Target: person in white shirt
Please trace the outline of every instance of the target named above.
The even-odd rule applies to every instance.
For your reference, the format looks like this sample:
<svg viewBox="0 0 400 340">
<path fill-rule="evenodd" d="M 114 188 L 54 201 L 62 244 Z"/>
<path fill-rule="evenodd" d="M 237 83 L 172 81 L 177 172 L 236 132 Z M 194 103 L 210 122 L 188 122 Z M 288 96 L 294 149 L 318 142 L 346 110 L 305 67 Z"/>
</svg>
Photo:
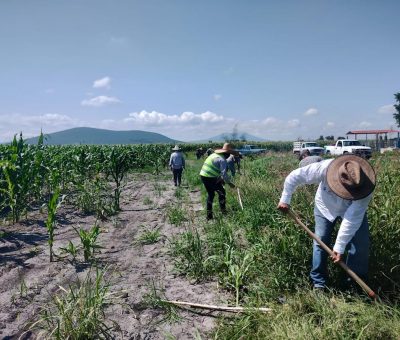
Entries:
<svg viewBox="0 0 400 340">
<path fill-rule="evenodd" d="M 235 172 L 236 174 L 235 167 L 235 156 L 236 155 L 232 154 L 226 159 L 228 170 L 230 170 L 232 178 L 233 177 L 235 177 Z"/>
<path fill-rule="evenodd" d="M 344 155 L 334 159 L 329 159 L 296 169 L 287 176 L 278 207 L 283 212 L 288 212 L 292 195 L 297 187 L 304 184 L 320 184 L 316 193 L 314 210 L 315 222 L 315 233 L 328 247 L 331 243 L 331 235 L 336 221 L 341 217 L 342 220 L 334 246 L 332 259 L 335 263 L 341 260 L 347 248 L 348 254 L 346 261 L 347 265 L 362 278 L 366 279 L 368 272 L 369 242 L 369 230 L 366 212 L 375 186 L 375 172 L 371 165 L 363 158 L 353 155 Z M 326 288 L 327 272 L 327 259 L 328 255 L 314 240 L 312 269 L 310 275 L 315 289 Z"/>
</svg>

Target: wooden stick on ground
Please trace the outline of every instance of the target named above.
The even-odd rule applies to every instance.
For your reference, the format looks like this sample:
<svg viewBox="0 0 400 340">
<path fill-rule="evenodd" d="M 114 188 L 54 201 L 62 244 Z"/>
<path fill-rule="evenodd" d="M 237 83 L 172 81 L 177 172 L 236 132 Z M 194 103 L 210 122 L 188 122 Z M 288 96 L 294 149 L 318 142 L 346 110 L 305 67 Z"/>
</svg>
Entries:
<svg viewBox="0 0 400 340">
<path fill-rule="evenodd" d="M 239 203 L 241 207 L 242 211 L 244 209 L 243 206 L 242 202 L 239 188 L 237 186 L 237 191 Z"/>
<path fill-rule="evenodd" d="M 167 303 L 173 304 L 179 306 L 183 306 L 196 308 L 213 310 L 231 312 L 236 312 L 255 311 L 259 312 L 268 313 L 272 312 L 272 308 L 266 308 L 262 307 L 256 308 L 251 307 L 247 308 L 243 307 L 238 307 L 220 306 L 201 304 L 187 302 L 170 300 L 162 300 L 162 302 Z"/>
</svg>

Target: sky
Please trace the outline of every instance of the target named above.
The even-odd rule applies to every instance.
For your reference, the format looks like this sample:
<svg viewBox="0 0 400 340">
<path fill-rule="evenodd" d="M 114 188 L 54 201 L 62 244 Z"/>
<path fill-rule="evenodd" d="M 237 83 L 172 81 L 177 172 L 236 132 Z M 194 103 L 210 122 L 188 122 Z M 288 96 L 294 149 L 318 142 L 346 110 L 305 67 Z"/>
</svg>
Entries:
<svg viewBox="0 0 400 340">
<path fill-rule="evenodd" d="M 400 10 L 400 0 L 286 0 L 278 1 L 256 0 L 39 0 L 31 1 L 0 1 L 0 142 L 6 142 L 21 131 L 25 137 L 58 131 L 74 127 L 85 126 L 117 130 L 143 130 L 161 133 L 173 139 L 185 141 L 201 140 L 222 133 L 232 132 L 234 128 L 270 140 L 316 139 L 321 135 L 343 136 L 348 130 L 397 128 L 393 116 L 394 93 L 400 92 L 400 54 L 398 14 Z"/>
</svg>

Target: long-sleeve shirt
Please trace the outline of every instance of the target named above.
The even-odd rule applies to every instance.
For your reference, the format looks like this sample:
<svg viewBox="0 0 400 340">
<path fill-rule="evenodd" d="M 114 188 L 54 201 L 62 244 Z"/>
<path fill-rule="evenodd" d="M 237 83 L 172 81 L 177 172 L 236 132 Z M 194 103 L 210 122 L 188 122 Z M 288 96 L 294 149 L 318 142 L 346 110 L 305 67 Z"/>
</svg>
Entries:
<svg viewBox="0 0 400 340">
<path fill-rule="evenodd" d="M 228 176 L 227 171 L 227 162 L 225 158 L 221 155 L 221 156 L 215 158 L 212 162 L 213 165 L 220 169 L 222 179 L 227 183 L 231 183 L 230 177 Z"/>
<path fill-rule="evenodd" d="M 228 164 L 230 163 L 234 163 L 235 161 L 235 157 L 232 153 L 226 160 Z"/>
<path fill-rule="evenodd" d="M 359 228 L 362 222 L 372 196 L 371 194 L 362 199 L 353 201 L 342 199 L 329 189 L 326 177 L 328 165 L 334 160 L 330 159 L 315 163 L 309 165 L 292 171 L 287 177 L 285 181 L 283 190 L 280 201 L 290 205 L 292 194 L 299 185 L 308 184 L 319 184 L 315 197 L 315 205 L 325 218 L 332 222 L 338 217 L 342 217 L 342 222 L 340 226 L 333 250 L 338 253 L 343 254 L 347 245 Z"/>
<path fill-rule="evenodd" d="M 182 152 L 173 152 L 170 157 L 169 166 L 174 169 L 180 169 L 184 167 L 185 167 L 185 160 Z"/>
</svg>

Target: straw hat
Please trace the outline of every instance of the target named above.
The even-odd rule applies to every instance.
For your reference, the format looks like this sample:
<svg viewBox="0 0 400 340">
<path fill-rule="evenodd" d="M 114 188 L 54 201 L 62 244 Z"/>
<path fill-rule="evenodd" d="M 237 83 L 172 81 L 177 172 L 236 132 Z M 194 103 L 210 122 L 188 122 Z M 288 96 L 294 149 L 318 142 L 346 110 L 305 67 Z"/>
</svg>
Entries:
<svg viewBox="0 0 400 340">
<path fill-rule="evenodd" d="M 237 151 L 234 150 L 233 145 L 229 143 L 225 143 L 222 148 L 223 149 L 218 149 L 213 152 L 218 153 L 224 153 L 233 154 L 237 154 Z"/>
<path fill-rule="evenodd" d="M 181 151 L 181 148 L 177 145 L 175 145 L 175 147 L 171 149 L 174 151 Z"/>
<path fill-rule="evenodd" d="M 367 160 L 355 155 L 342 155 L 331 162 L 327 170 L 327 183 L 331 190 L 338 196 L 344 199 L 351 200 L 358 200 L 364 198 L 374 191 L 376 179 L 374 170 Z"/>
</svg>

